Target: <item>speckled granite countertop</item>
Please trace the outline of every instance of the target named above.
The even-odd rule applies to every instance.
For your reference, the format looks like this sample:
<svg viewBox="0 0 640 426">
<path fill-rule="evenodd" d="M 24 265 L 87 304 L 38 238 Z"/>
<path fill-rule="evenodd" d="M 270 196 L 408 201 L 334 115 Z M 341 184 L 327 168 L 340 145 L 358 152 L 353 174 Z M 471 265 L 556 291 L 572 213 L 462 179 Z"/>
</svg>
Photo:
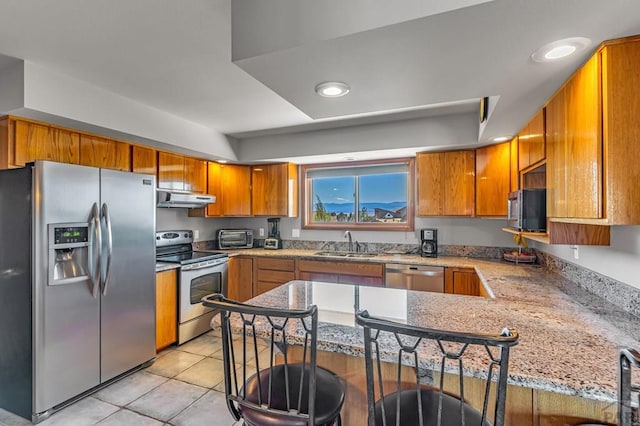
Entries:
<svg viewBox="0 0 640 426">
<path fill-rule="evenodd" d="M 515 265 L 500 261 L 453 257 L 425 258 L 414 255 L 385 255 L 370 258 L 349 260 L 383 263 L 407 263 L 475 268 L 482 282 L 493 290 L 495 299 L 424 292 L 408 292 L 407 320 L 418 325 L 469 332 L 497 333 L 505 326 L 516 328 L 520 334 L 520 343 L 512 351 L 510 367 L 510 383 L 523 386 L 601 400 L 614 401 L 616 397 L 616 371 L 617 353 L 620 347 L 640 347 L 639 319 L 588 293 L 570 281 L 539 266 L 531 265 Z M 353 326 L 328 323 L 321 320 L 319 335 L 319 347 L 324 350 L 363 356 L 362 330 Z M 289 294 L 308 294 L 310 282 L 294 281 L 251 300 L 254 304 L 283 307 L 302 302 L 290 300 Z M 258 249 L 230 252 L 230 254 L 325 259 L 314 255 L 315 251 L 293 250 L 270 251 Z M 327 259 L 345 259 L 332 257 Z"/>
</svg>

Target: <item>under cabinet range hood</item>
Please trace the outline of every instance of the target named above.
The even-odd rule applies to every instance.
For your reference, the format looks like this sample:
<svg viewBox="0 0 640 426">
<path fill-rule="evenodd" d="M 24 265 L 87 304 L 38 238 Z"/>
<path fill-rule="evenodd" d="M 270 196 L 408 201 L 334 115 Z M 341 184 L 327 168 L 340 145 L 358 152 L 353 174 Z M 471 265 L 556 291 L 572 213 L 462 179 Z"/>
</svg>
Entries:
<svg viewBox="0 0 640 426">
<path fill-rule="evenodd" d="M 192 193 L 191 192 L 174 190 L 157 190 L 157 207 L 168 208 L 200 208 L 205 207 L 209 204 L 216 202 L 216 197 L 212 195 Z"/>
</svg>

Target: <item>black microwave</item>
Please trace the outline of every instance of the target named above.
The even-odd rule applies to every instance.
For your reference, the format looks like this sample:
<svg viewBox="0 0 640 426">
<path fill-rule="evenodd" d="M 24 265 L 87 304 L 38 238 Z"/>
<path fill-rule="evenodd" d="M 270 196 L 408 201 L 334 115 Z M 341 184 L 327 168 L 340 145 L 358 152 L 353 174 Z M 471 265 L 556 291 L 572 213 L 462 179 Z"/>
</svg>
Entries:
<svg viewBox="0 0 640 426">
<path fill-rule="evenodd" d="M 524 189 L 509 193 L 508 202 L 508 226 L 526 232 L 546 232 L 546 189 Z"/>
</svg>

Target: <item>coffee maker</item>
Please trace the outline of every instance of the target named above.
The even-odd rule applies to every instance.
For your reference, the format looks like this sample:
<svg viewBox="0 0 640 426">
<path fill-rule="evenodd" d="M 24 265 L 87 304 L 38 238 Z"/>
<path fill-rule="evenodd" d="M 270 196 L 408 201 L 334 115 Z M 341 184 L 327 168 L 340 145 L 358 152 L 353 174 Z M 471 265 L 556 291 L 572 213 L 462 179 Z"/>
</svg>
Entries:
<svg viewBox="0 0 640 426">
<path fill-rule="evenodd" d="M 420 230 L 421 240 L 420 251 L 422 257 L 437 257 L 437 250 L 438 252 L 437 243 L 437 229 L 429 228 Z"/>
<path fill-rule="evenodd" d="M 269 236 L 265 239 L 264 248 L 267 249 L 282 249 L 282 241 L 280 237 L 280 233 L 278 228 L 279 226 L 279 218 L 268 218 L 269 232 Z"/>
</svg>

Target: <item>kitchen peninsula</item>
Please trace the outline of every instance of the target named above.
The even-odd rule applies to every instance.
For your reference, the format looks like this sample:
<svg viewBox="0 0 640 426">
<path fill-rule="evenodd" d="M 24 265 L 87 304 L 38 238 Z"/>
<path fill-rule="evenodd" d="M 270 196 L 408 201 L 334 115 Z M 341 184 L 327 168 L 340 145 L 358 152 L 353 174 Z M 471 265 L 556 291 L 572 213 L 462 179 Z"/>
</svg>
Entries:
<svg viewBox="0 0 640 426">
<path fill-rule="evenodd" d="M 585 419 L 614 422 L 615 416 L 617 351 L 622 347 L 640 347 L 636 336 L 629 335 L 638 319 L 607 304 L 602 300 L 583 291 L 567 280 L 538 266 L 511 265 L 503 262 L 458 258 L 438 258 L 435 262 L 468 266 L 473 264 L 484 285 L 489 286 L 496 298 L 465 296 L 296 280 L 251 299 L 250 303 L 264 306 L 300 308 L 316 303 L 320 308 L 319 347 L 319 364 L 332 369 L 349 382 L 346 407 L 353 407 L 344 415 L 346 425 L 359 424 L 354 407 L 364 407 L 366 396 L 357 384 L 364 374 L 362 330 L 354 325 L 354 306 L 377 314 L 420 326 L 470 332 L 497 333 L 505 326 L 516 328 L 520 335 L 520 343 L 512 350 L 509 374 L 509 389 L 507 405 L 508 424 L 576 424 Z"/>
</svg>

